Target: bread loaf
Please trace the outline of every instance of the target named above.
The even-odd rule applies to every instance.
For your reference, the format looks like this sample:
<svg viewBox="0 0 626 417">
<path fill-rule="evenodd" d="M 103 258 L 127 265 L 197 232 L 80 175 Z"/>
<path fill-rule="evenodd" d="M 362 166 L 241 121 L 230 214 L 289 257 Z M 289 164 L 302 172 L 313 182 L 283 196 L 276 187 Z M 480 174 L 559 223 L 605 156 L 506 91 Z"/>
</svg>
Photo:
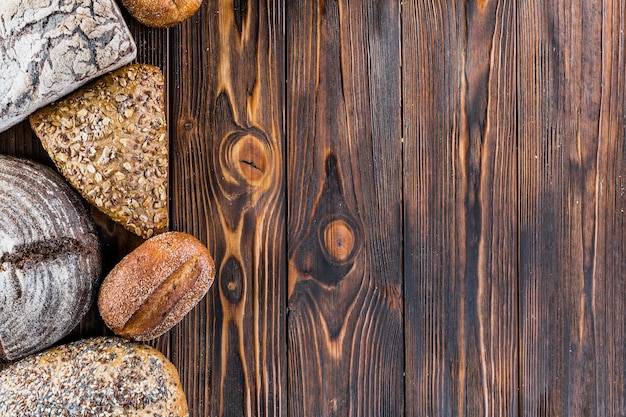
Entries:
<svg viewBox="0 0 626 417">
<path fill-rule="evenodd" d="M 100 313 L 106 325 L 119 335 L 137 340 L 147 340 L 160 336 L 180 321 L 204 296 L 212 284 L 215 274 L 214 262 L 207 248 L 193 236 L 180 232 L 168 232 L 149 239 L 119 262 L 103 281 L 98 297 L 98 305 Z"/>
<path fill-rule="evenodd" d="M 58 99 L 92 79 L 114 69 L 131 62 L 136 56 L 136 47 L 131 35 L 114 0 L 3 0 L 0 9 L 0 132 L 25 119 L 35 110 Z"/>
<path fill-rule="evenodd" d="M 104 76 L 54 104 L 39 110 L 30 117 L 31 126 L 60 171 L 67 179 L 89 202 L 130 231 L 144 238 L 166 231 L 168 227 L 168 142 L 164 107 L 164 77 L 159 68 L 149 65 L 137 64 L 123 67 Z"/>
<path fill-rule="evenodd" d="M 101 258 L 99 242 L 93 222 L 83 202 L 75 191 L 52 169 L 30 161 L 0 155 L 0 359 L 14 360 L 49 346 L 59 340 L 73 329 L 87 312 L 93 300 L 100 280 L 101 268 Z"/>
<path fill-rule="evenodd" d="M 159 28 L 169 27 L 177 24 L 185 20 L 197 12 L 203 0 L 121 0 L 123 5 L 135 19 L 147 26 Z"/>
<path fill-rule="evenodd" d="M 188 417 L 187 404 L 177 370 L 159 351 L 148 346 L 130 342 L 119 338 L 98 337 L 62 345 L 31 356 L 8 366 L 0 371 L 0 415 L 4 417 L 49 417 L 56 416 L 77 417 L 134 416 L 167 417 Z"/>
</svg>

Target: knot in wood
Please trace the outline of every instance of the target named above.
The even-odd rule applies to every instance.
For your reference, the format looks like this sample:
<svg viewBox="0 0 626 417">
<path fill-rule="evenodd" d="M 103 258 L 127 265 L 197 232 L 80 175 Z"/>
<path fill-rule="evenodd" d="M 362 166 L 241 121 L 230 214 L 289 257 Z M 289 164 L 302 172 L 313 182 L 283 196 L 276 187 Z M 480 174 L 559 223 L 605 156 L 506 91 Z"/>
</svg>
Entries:
<svg viewBox="0 0 626 417">
<path fill-rule="evenodd" d="M 243 274 L 243 270 L 239 261 L 233 257 L 229 257 L 227 261 L 225 262 L 219 277 L 220 286 L 221 292 L 227 301 L 233 304 L 237 304 L 241 301 L 244 289 Z"/>
<path fill-rule="evenodd" d="M 192 120 L 186 120 L 182 125 L 182 129 L 186 131 L 190 131 L 194 129 L 195 125 L 194 121 Z"/>
<path fill-rule="evenodd" d="M 238 130 L 226 136 L 222 142 L 220 149 L 219 161 L 222 168 L 223 179 L 227 188 L 225 190 L 227 194 L 239 195 L 243 192 L 251 191 L 260 192 L 264 191 L 271 185 L 272 162 L 272 156 L 271 144 L 264 134 L 256 129 Z"/>
<path fill-rule="evenodd" d="M 323 243 L 329 255 L 336 260 L 340 262 L 346 261 L 350 256 L 354 248 L 355 240 L 355 236 L 351 226 L 345 221 L 341 219 L 334 220 L 327 224 L 323 232 Z"/>
<path fill-rule="evenodd" d="M 319 224 L 319 228 L 317 233 L 318 239 L 317 243 L 326 261 L 331 265 L 338 267 L 342 267 L 349 266 L 353 263 L 361 245 L 360 232 L 356 223 L 353 217 L 346 213 L 338 214 L 337 213 L 323 219 Z"/>
<path fill-rule="evenodd" d="M 268 167 L 268 150 L 260 140 L 252 135 L 248 134 L 243 136 L 234 144 L 233 149 L 234 156 L 238 162 L 237 167 L 242 177 L 246 179 L 250 183 L 258 183 L 264 176 Z"/>
</svg>

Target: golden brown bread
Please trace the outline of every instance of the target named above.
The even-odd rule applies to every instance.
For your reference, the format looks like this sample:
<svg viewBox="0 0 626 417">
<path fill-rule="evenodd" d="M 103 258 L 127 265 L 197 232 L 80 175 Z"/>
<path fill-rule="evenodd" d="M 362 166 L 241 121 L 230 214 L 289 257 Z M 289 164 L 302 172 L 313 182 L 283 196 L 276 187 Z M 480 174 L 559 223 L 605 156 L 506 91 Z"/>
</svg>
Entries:
<svg viewBox="0 0 626 417">
<path fill-rule="evenodd" d="M 59 170 L 72 185 L 89 202 L 130 231 L 144 238 L 166 231 L 168 227 L 168 142 L 164 109 L 164 78 L 159 68 L 149 65 L 138 64 L 127 66 L 108 74 L 64 99 L 40 110 L 30 116 L 31 126 Z"/>
<path fill-rule="evenodd" d="M 62 345 L 28 357 L 0 369 L 0 416 L 7 417 L 71 416 L 75 417 L 100 416 L 155 417 L 188 417 L 188 406 L 178 373 L 173 364 L 158 351 L 148 346 L 118 338 L 99 337 Z"/>
<path fill-rule="evenodd" d="M 207 248 L 193 236 L 180 232 L 168 232 L 149 239 L 121 260 L 106 277 L 101 286 L 98 298 L 98 307 L 105 324 L 118 335 L 138 340 L 147 340 L 160 336 L 180 321 L 204 296 L 213 282 L 215 273 L 214 263 Z"/>
<path fill-rule="evenodd" d="M 201 6 L 202 0 L 122 0 L 122 3 L 132 16 L 144 25 L 152 27 L 161 28 L 169 27 L 175 25 L 192 16 Z"/>
</svg>

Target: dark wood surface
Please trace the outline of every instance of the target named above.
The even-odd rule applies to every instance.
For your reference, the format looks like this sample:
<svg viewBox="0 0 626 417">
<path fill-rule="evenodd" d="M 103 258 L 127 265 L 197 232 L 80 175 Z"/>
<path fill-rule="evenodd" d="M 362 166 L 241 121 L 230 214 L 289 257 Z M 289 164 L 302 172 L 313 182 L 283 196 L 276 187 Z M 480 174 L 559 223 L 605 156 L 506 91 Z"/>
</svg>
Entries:
<svg viewBox="0 0 626 417">
<path fill-rule="evenodd" d="M 205 242 L 216 260 L 218 275 L 208 295 L 177 327 L 152 343 L 178 366 L 193 416 L 618 416 L 626 414 L 626 94 L 626 4 L 617 0 L 563 1 L 329 1 L 206 1 L 194 17 L 171 29 L 148 29 L 125 15 L 139 47 L 137 62 L 157 64 L 166 76 L 171 163 L 170 178 L 171 229 L 190 232 Z M 105 248 L 105 271 L 142 241 L 94 210 Z M 25 122 L 0 135 L 0 151 L 52 164 Z M 68 339 L 108 333 L 94 309 Z"/>
</svg>

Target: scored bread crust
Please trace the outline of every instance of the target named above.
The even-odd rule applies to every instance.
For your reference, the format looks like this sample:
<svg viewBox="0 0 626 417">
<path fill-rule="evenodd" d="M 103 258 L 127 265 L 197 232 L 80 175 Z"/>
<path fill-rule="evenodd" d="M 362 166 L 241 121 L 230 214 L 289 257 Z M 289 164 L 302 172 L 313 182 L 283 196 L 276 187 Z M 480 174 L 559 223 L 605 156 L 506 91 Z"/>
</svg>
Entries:
<svg viewBox="0 0 626 417">
<path fill-rule="evenodd" d="M 160 336 L 179 322 L 201 299 L 207 292 L 214 280 L 215 274 L 214 262 L 207 248 L 193 236 L 182 232 L 168 232 L 149 239 L 123 258 L 109 273 L 102 283 L 98 296 L 98 308 L 105 324 L 118 335 L 141 341 L 149 340 Z M 166 312 L 159 325 L 141 334 L 130 334 L 125 331 L 125 326 L 137 311 L 164 281 L 178 270 L 180 266 L 193 259 L 197 260 L 200 273 L 192 285 L 170 311 Z M 168 300 L 161 300 L 163 306 Z"/>
<path fill-rule="evenodd" d="M 120 415 L 131 417 L 147 416 L 176 417 L 188 417 L 187 401 L 176 368 L 164 355 L 152 347 L 115 337 L 96 337 L 58 346 L 31 356 L 0 369 L 0 414 L 4 417 L 31 417 L 51 416 L 96 417 Z"/>
<path fill-rule="evenodd" d="M 163 28 L 175 25 L 192 16 L 201 6 L 203 0 L 122 0 L 122 3 L 132 16 L 144 25 L 157 28 Z"/>
<path fill-rule="evenodd" d="M 101 275 L 101 259 L 100 244 L 95 226 L 83 200 L 53 169 L 30 160 L 0 155 L 0 301 L 0 359 L 14 360 L 52 345 L 70 332 L 87 313 L 96 294 Z"/>
<path fill-rule="evenodd" d="M 74 187 L 92 204 L 128 230 L 144 238 L 166 231 L 169 223 L 168 208 L 168 141 L 164 107 L 164 78 L 160 69 L 152 65 L 136 64 L 124 67 L 106 75 L 62 100 L 38 111 L 30 116 L 30 125 L 59 170 Z"/>
</svg>

